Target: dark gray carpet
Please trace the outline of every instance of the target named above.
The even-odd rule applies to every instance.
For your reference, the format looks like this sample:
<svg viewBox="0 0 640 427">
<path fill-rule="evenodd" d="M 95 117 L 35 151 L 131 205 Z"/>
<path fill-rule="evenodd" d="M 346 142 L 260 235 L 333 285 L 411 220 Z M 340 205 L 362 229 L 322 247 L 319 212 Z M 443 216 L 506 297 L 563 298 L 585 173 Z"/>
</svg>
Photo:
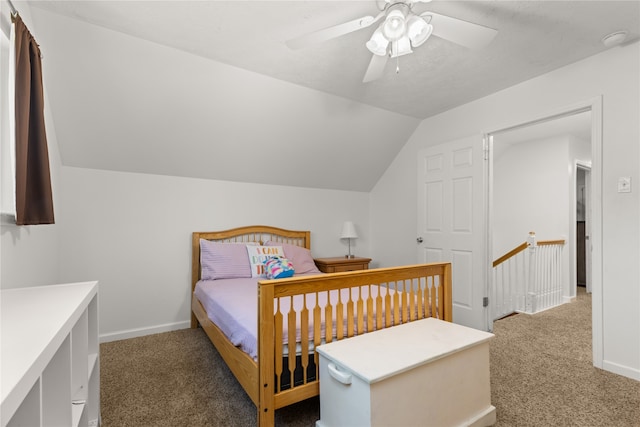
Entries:
<svg viewBox="0 0 640 427">
<path fill-rule="evenodd" d="M 497 409 L 497 426 L 538 427 L 550 426 L 613 427 L 640 427 L 640 382 L 594 368 L 591 361 L 591 298 L 581 291 L 576 302 L 534 315 L 517 315 L 495 322 L 495 337 L 491 344 L 491 373 L 492 403 Z M 147 426 L 187 427 L 224 426 L 252 426 L 256 424 L 256 409 L 201 329 L 178 331 L 101 344 L 101 389 L 102 419 L 104 427 Z M 319 400 L 315 398 L 276 411 L 276 426 L 313 426 L 319 417 Z"/>
</svg>

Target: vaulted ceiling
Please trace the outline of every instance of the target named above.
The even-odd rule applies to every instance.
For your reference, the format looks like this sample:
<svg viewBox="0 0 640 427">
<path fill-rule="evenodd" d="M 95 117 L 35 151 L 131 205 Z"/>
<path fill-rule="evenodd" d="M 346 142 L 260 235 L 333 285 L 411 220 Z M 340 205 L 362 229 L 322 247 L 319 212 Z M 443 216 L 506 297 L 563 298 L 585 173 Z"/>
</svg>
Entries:
<svg viewBox="0 0 640 427">
<path fill-rule="evenodd" d="M 301 50 L 289 50 L 284 41 L 316 30 L 379 12 L 377 1 L 54 1 L 28 1 L 44 56 L 45 80 L 63 163 L 70 166 L 215 179 L 362 191 L 370 191 L 421 120 L 603 51 L 602 36 L 625 29 L 631 42 L 640 36 L 640 1 L 437 1 L 414 4 L 415 12 L 431 11 L 487 26 L 499 31 L 490 45 L 474 51 L 434 36 L 409 55 L 390 60 L 381 79 L 368 83 L 361 83 L 371 55 L 364 45 L 374 31 L 371 27 Z"/>
</svg>

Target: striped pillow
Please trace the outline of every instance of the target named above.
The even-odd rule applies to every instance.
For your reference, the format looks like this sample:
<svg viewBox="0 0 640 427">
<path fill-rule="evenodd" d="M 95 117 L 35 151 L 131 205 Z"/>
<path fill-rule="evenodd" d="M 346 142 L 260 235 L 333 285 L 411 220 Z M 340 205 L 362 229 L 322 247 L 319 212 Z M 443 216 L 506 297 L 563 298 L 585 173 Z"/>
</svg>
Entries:
<svg viewBox="0 0 640 427">
<path fill-rule="evenodd" d="M 201 280 L 210 280 L 230 278 L 243 278 L 252 277 L 248 254 L 247 253 L 246 244 L 212 242 L 205 239 L 200 239 Z"/>
</svg>

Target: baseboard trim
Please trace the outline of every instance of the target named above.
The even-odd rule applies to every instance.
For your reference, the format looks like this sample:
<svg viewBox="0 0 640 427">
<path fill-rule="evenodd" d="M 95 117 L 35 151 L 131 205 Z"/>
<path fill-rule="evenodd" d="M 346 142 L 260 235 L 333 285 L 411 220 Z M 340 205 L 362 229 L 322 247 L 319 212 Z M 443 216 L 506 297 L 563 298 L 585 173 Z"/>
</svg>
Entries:
<svg viewBox="0 0 640 427">
<path fill-rule="evenodd" d="M 100 343 L 122 340 L 160 333 L 189 328 L 190 326 L 190 321 L 184 321 L 182 322 L 178 322 L 154 326 L 153 327 L 139 328 L 120 331 L 105 334 L 101 334 L 99 337 Z"/>
<path fill-rule="evenodd" d="M 496 422 L 496 409 L 492 404 L 490 406 L 470 420 L 468 420 L 461 426 L 468 427 L 480 427 L 493 426 Z"/>
<path fill-rule="evenodd" d="M 610 372 L 630 378 L 635 380 L 640 381 L 640 370 L 638 369 L 627 366 L 625 366 L 612 362 L 604 360 L 603 363 L 602 369 Z"/>
</svg>

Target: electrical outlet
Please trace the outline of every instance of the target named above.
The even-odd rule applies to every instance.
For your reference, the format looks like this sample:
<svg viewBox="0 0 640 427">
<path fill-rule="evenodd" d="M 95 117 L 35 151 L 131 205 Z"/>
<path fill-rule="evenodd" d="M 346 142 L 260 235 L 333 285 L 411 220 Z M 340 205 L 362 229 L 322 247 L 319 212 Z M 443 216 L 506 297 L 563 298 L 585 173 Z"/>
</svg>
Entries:
<svg viewBox="0 0 640 427">
<path fill-rule="evenodd" d="M 619 177 L 618 182 L 618 193 L 630 193 L 631 191 L 631 177 Z"/>
</svg>

